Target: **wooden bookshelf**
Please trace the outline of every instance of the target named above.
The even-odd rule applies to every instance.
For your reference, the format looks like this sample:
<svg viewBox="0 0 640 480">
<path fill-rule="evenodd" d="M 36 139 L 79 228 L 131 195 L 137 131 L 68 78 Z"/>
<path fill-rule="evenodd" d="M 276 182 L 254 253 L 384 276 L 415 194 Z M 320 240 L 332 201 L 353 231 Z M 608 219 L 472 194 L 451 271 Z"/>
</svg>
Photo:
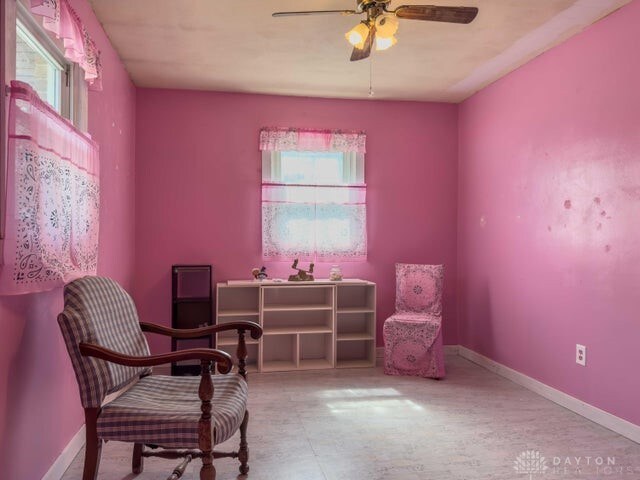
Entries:
<svg viewBox="0 0 640 480">
<path fill-rule="evenodd" d="M 247 341 L 249 353 L 248 364 L 252 369 L 263 372 L 322 369 L 338 367 L 342 368 L 371 367 L 375 365 L 376 299 L 376 288 L 375 283 L 354 279 L 338 282 L 320 280 L 312 282 L 232 281 L 217 284 L 217 324 L 241 320 L 258 321 L 265 331 L 260 341 Z M 226 332 L 216 336 L 217 345 L 235 357 L 236 332 Z"/>
</svg>

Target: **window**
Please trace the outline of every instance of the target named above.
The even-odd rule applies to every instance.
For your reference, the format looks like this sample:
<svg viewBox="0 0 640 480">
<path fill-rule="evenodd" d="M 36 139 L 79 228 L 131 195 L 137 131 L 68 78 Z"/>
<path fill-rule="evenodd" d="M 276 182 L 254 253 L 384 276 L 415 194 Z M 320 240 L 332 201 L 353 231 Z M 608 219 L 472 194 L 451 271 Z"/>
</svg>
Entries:
<svg viewBox="0 0 640 480">
<path fill-rule="evenodd" d="M 49 37 L 24 8 L 20 7 L 17 12 L 16 29 L 16 58 L 15 79 L 28 83 L 36 92 L 40 98 L 48 103 L 60 114 L 66 118 L 71 118 L 70 98 L 71 84 L 71 65 L 65 60 L 64 56 L 58 49 L 53 40 Z"/>
<path fill-rule="evenodd" d="M 88 89 L 101 91 L 101 71 L 100 52 L 67 0 L 32 2 L 28 0 L 0 1 L 0 85 L 7 86 L 14 80 L 28 84 L 37 94 L 39 98 L 48 104 L 62 116 L 71 121 L 80 130 L 86 133 L 88 122 Z M 3 103 L 0 113 L 0 240 L 4 240 L 6 226 L 8 115 L 7 101 Z"/>
<path fill-rule="evenodd" d="M 356 151 L 263 150 L 262 177 L 262 189 L 263 255 L 266 260 L 289 260 L 296 258 L 307 261 L 356 261 L 366 259 L 366 188 L 364 180 L 364 154 Z"/>
<path fill-rule="evenodd" d="M 351 152 L 320 152 L 287 151 L 283 152 L 274 152 L 276 161 L 272 163 L 272 168 L 280 169 L 272 172 L 272 176 L 279 175 L 279 181 L 289 184 L 347 185 L 364 183 L 364 157 L 358 158 L 356 154 Z"/>
</svg>

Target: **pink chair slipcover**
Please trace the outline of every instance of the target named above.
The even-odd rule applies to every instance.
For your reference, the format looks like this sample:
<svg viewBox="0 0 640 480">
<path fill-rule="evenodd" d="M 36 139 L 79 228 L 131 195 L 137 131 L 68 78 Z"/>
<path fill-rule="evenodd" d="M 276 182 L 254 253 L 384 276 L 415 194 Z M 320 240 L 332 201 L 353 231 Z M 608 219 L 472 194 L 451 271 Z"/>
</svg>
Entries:
<svg viewBox="0 0 640 480">
<path fill-rule="evenodd" d="M 443 265 L 396 264 L 396 312 L 385 321 L 383 329 L 385 348 L 384 372 L 390 375 L 410 375 L 431 378 L 441 378 L 445 376 L 443 346 L 441 329 L 442 309 Z"/>
</svg>

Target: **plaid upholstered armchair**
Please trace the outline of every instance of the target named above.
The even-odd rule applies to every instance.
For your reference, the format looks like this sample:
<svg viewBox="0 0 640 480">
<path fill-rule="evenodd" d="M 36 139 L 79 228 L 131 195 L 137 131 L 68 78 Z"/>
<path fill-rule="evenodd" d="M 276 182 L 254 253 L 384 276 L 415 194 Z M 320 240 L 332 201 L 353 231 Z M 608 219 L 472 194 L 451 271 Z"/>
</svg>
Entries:
<svg viewBox="0 0 640 480">
<path fill-rule="evenodd" d="M 180 330 L 139 322 L 134 303 L 129 295 L 113 280 L 99 277 L 85 277 L 67 284 L 64 290 L 64 311 L 57 317 L 77 377 L 86 423 L 86 447 L 83 480 L 96 480 L 103 441 L 114 440 L 134 443 L 132 469 L 137 474 L 143 471 L 143 458 L 153 456 L 184 459 L 169 478 L 180 479 L 192 457 L 202 459 L 200 480 L 215 480 L 214 458 L 225 457 L 239 458 L 241 474 L 249 472 L 246 435 L 248 419 L 245 359 L 247 355 L 245 331 L 257 340 L 262 334 L 262 328 L 256 323 L 244 321 L 189 330 Z M 196 338 L 225 330 L 238 330 L 238 374 L 228 374 L 233 367 L 233 360 L 226 352 L 205 348 L 185 350 L 151 356 L 143 331 L 179 338 Z M 151 366 L 193 359 L 201 361 L 201 377 L 176 377 L 151 375 Z M 239 429 L 241 438 L 238 452 L 213 452 L 213 447 L 231 437 Z M 222 375 L 211 375 L 213 361 Z M 105 402 L 106 397 L 117 392 L 121 393 L 113 400 Z"/>
</svg>

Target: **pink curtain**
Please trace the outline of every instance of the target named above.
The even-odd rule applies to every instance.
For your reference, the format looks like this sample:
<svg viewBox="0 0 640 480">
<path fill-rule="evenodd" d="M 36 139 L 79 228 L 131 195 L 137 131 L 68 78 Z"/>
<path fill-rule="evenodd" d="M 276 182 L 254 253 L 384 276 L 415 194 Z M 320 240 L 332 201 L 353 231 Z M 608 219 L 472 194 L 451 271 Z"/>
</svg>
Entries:
<svg viewBox="0 0 640 480">
<path fill-rule="evenodd" d="M 36 15 L 43 16 L 43 27 L 55 34 L 57 38 L 62 39 L 65 47 L 65 57 L 69 60 L 80 65 L 85 73 L 85 79 L 89 84 L 89 88 L 93 90 L 102 90 L 100 52 L 76 13 L 70 5 L 67 0 L 31 0 L 31 11 Z"/>
<path fill-rule="evenodd" d="M 364 156 L 366 135 L 362 132 L 354 132 L 272 128 L 260 130 L 260 148 L 263 152 L 262 215 L 262 247 L 264 260 L 289 261 L 295 258 L 305 261 L 334 262 L 365 261 L 367 256 L 366 211 L 366 186 L 364 182 Z M 328 185 L 325 177 L 318 178 L 301 167 L 297 183 L 287 182 L 279 168 L 273 168 L 281 161 L 282 152 L 304 152 L 303 156 L 292 154 L 295 161 L 312 162 L 314 166 L 310 171 L 327 173 L 327 168 L 335 173 L 334 183 Z M 339 168 L 324 167 L 329 163 L 338 159 L 343 163 Z"/>
<path fill-rule="evenodd" d="M 3 245 L 3 263 L 0 269 L 0 294 L 23 294 L 51 289 L 81 276 L 96 273 L 98 248 L 99 190 L 99 161 L 97 144 L 56 113 L 25 83 L 12 80 L 10 97 L 7 167 L 6 234 Z"/>
<path fill-rule="evenodd" d="M 316 261 L 323 262 L 340 261 L 345 262 L 366 260 L 367 249 L 366 232 L 366 186 L 328 186 L 320 185 L 312 186 L 263 184 L 262 192 L 263 246 L 263 257 L 268 260 L 287 261 L 296 258 L 305 261 Z"/>
<path fill-rule="evenodd" d="M 261 130 L 260 135 L 260 150 L 275 151 L 307 151 L 324 152 L 328 151 L 337 152 L 351 152 L 366 153 L 365 144 L 366 136 L 364 132 L 358 132 L 334 130 L 319 130 L 284 128 L 266 128 Z"/>
</svg>

